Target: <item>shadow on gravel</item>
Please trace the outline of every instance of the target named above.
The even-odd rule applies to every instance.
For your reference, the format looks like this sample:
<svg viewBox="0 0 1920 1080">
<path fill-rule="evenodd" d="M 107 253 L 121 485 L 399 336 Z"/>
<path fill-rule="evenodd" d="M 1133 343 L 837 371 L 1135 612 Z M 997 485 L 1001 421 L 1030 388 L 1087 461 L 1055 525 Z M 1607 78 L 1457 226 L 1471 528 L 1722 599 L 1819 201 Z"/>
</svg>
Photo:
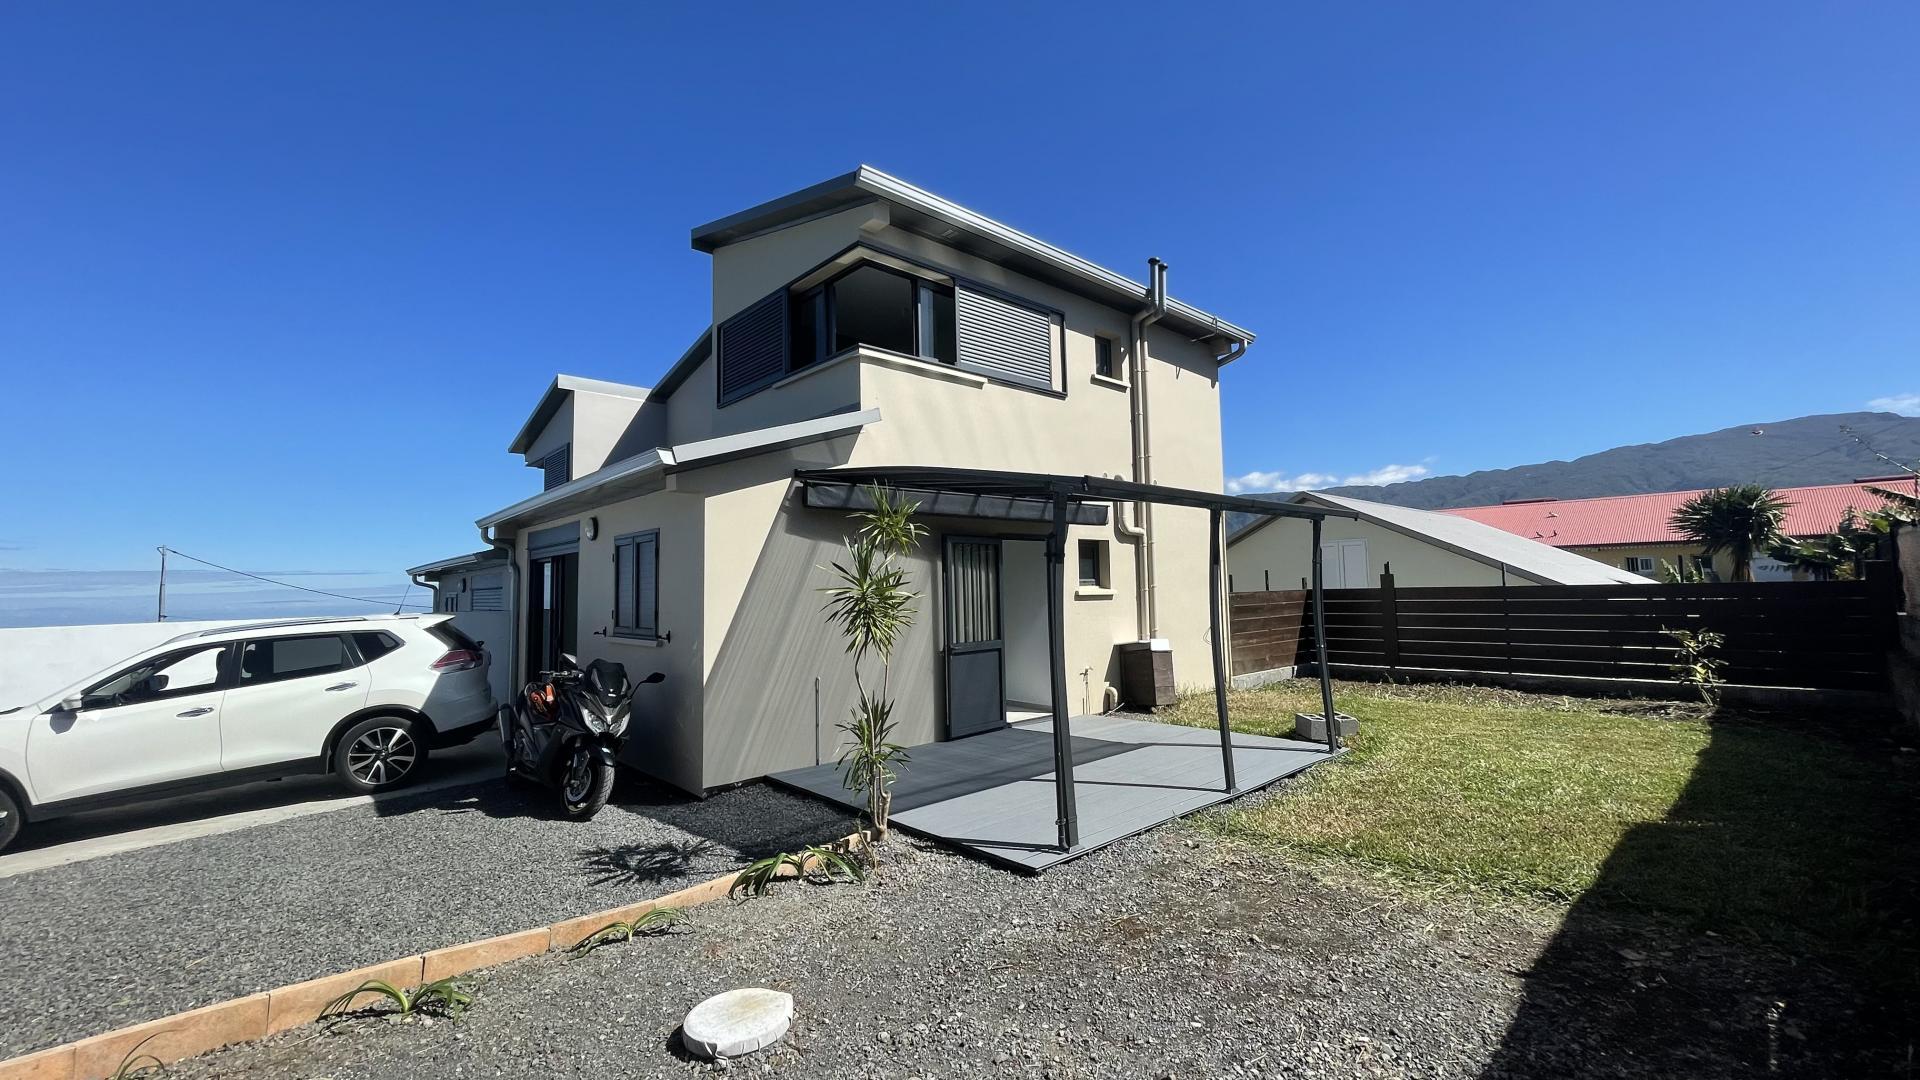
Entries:
<svg viewBox="0 0 1920 1080">
<path fill-rule="evenodd" d="M 711 841 L 700 839 L 688 841 L 671 841 L 589 849 L 582 852 L 580 859 L 595 886 L 646 884 L 687 876 L 695 864 L 715 854 L 715 846 Z"/>
<path fill-rule="evenodd" d="M 1686 786 L 1663 822 L 1635 827 L 1624 836 L 1530 971 L 1516 1016 L 1482 1075 L 1483 1080 L 1546 1076 L 1894 1076 L 1912 1053 L 1920 937 L 1920 859 L 1914 852 L 1915 761 L 1876 739 L 1832 736 L 1736 717 L 1718 718 Z"/>
</svg>

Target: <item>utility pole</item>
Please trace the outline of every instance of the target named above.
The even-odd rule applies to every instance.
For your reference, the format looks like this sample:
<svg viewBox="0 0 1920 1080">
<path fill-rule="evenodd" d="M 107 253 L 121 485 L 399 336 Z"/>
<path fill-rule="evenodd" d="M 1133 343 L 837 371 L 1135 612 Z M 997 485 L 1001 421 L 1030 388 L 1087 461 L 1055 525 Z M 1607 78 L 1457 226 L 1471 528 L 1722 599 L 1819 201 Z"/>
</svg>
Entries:
<svg viewBox="0 0 1920 1080">
<path fill-rule="evenodd" d="M 157 548 L 160 556 L 160 571 L 158 593 L 156 621 L 163 622 L 166 617 L 166 577 L 168 549 L 164 545 Z"/>
</svg>

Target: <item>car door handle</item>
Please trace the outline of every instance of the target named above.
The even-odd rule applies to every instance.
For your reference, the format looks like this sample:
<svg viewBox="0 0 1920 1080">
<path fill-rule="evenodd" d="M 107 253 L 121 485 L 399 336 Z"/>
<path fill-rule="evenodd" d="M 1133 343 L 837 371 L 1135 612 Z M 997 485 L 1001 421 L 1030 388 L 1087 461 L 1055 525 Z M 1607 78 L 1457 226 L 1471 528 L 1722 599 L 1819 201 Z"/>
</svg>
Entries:
<svg viewBox="0 0 1920 1080">
<path fill-rule="evenodd" d="M 339 683 L 328 687 L 325 689 L 330 692 L 344 691 L 356 687 L 358 682 L 350 682 Z"/>
<path fill-rule="evenodd" d="M 199 707 L 181 712 L 175 715 L 181 718 L 189 718 L 204 715 L 214 711 L 213 707 Z"/>
</svg>

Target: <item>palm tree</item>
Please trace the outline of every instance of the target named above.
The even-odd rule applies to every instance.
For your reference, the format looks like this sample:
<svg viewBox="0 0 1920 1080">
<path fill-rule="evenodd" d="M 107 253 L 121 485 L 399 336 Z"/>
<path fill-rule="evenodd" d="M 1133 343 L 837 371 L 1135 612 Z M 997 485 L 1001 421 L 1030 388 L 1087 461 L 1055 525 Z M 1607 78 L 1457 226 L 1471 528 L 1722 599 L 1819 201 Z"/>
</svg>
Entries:
<svg viewBox="0 0 1920 1080">
<path fill-rule="evenodd" d="M 1752 562 L 1755 552 L 1767 552 L 1788 541 L 1781 528 L 1786 510 L 1791 504 L 1763 485 L 1746 484 L 1705 491 L 1686 501 L 1669 517 L 1669 525 L 1685 538 L 1701 544 L 1705 555 L 1726 551 L 1732 555 L 1734 582 L 1753 581 Z"/>
</svg>

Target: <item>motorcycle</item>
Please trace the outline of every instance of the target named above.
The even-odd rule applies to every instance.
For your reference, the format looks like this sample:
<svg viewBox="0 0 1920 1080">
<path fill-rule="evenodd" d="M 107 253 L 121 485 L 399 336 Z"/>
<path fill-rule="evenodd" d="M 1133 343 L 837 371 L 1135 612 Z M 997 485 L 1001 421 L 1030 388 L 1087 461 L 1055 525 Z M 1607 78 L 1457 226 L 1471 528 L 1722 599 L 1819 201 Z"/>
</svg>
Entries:
<svg viewBox="0 0 1920 1080">
<path fill-rule="evenodd" d="M 560 670 L 540 672 L 515 702 L 499 710 L 498 718 L 510 779 L 530 780 L 560 790 L 566 819 L 587 821 L 600 811 L 611 794 L 618 754 L 625 741 L 632 714 L 632 700 L 635 690 L 622 664 L 597 658 L 582 671 L 576 657 L 562 653 Z M 661 683 L 665 674 L 656 671 L 642 680 L 642 685 Z"/>
</svg>

